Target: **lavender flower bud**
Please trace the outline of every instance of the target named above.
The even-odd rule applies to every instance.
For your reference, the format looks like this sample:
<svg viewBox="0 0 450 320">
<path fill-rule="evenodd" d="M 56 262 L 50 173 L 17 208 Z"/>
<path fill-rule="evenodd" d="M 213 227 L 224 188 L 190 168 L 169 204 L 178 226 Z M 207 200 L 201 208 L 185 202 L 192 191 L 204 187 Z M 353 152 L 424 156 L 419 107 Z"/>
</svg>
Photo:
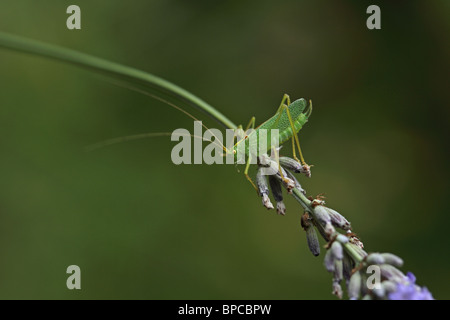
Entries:
<svg viewBox="0 0 450 320">
<path fill-rule="evenodd" d="M 269 210 L 274 208 L 272 203 L 271 202 L 269 198 L 266 194 L 263 194 L 262 196 L 262 200 L 263 206 L 265 206 L 268 210 L 269 208 Z"/>
<path fill-rule="evenodd" d="M 334 265 L 335 259 L 335 258 L 331 250 L 328 250 L 325 255 L 324 260 L 324 265 L 327 271 L 330 272 L 334 272 L 335 264 Z"/>
<path fill-rule="evenodd" d="M 393 254 L 389 253 L 383 253 L 381 254 L 385 260 L 385 263 L 397 267 L 402 267 L 403 265 L 403 260 L 399 257 Z"/>
<path fill-rule="evenodd" d="M 275 178 L 276 177 L 270 176 L 269 177 L 269 184 L 272 191 L 273 196 L 276 202 L 283 201 L 283 199 L 282 190 L 280 181 Z"/>
<path fill-rule="evenodd" d="M 343 258 L 343 250 L 342 245 L 338 242 L 334 241 L 331 246 L 328 250 L 325 256 L 324 261 L 325 268 L 330 272 L 335 272 L 336 270 L 336 263 L 337 261 L 341 261 Z M 341 262 L 340 267 L 341 268 L 340 273 L 342 274 L 342 264 Z M 342 279 L 342 275 L 339 277 Z"/>
<path fill-rule="evenodd" d="M 296 173 L 300 173 L 302 169 L 302 165 L 297 161 L 294 159 L 287 157 L 280 157 L 279 159 L 280 165 L 281 165 L 286 168 L 286 169 L 291 170 Z"/>
<path fill-rule="evenodd" d="M 343 292 L 341 287 L 339 283 L 340 282 L 333 281 L 332 287 L 333 289 L 332 293 L 340 299 L 342 299 L 343 296 Z"/>
<path fill-rule="evenodd" d="M 372 253 L 367 256 L 366 260 L 369 265 L 378 265 L 386 263 L 384 258 L 381 254 L 377 253 Z"/>
<path fill-rule="evenodd" d="M 403 281 L 405 277 L 404 275 L 401 271 L 394 267 L 390 265 L 386 264 L 381 264 L 380 267 L 381 276 L 387 280 L 391 280 L 395 282 L 399 282 Z"/>
<path fill-rule="evenodd" d="M 316 231 L 311 222 L 311 220 L 310 216 L 308 212 L 306 212 L 302 215 L 301 220 L 301 225 L 302 227 L 306 233 L 307 239 L 307 243 L 310 250 L 314 256 L 318 256 L 320 253 L 320 246 L 318 238 Z"/>
<path fill-rule="evenodd" d="M 301 173 L 308 177 L 311 177 L 311 173 L 310 168 L 310 166 L 306 165 L 308 164 L 302 165 L 297 161 L 294 159 L 287 157 L 280 157 L 279 160 L 281 165 L 285 167 L 290 170 L 294 171 L 296 173 Z"/>
<path fill-rule="evenodd" d="M 281 215 L 285 215 L 286 209 L 284 202 L 280 201 L 282 202 L 277 202 L 277 213 Z"/>
<path fill-rule="evenodd" d="M 386 293 L 388 293 L 395 292 L 397 288 L 397 284 L 391 281 L 387 280 L 385 282 L 384 280 L 381 284 L 383 287 Z"/>
<path fill-rule="evenodd" d="M 362 278 L 360 272 L 356 272 L 351 276 L 348 287 L 348 292 L 350 299 L 355 300 L 357 300 L 359 298 L 361 290 Z"/>
<path fill-rule="evenodd" d="M 345 235 L 340 234 L 336 237 L 335 241 L 339 241 L 341 244 L 345 244 L 349 242 L 348 236 L 347 238 Z"/>
<path fill-rule="evenodd" d="M 260 168 L 257 173 L 256 177 L 256 181 L 259 193 L 262 198 L 262 202 L 264 206 L 268 209 L 272 209 L 274 208 L 269 198 L 269 191 L 266 178 L 262 173 L 262 168 Z"/>
<path fill-rule="evenodd" d="M 318 238 L 317 233 L 314 227 L 310 225 L 305 231 L 306 231 L 307 242 L 309 249 L 314 256 L 318 256 L 320 253 L 320 246 Z"/>
<path fill-rule="evenodd" d="M 285 215 L 286 208 L 283 202 L 283 198 L 281 185 L 280 181 L 276 179 L 273 175 L 269 175 L 269 181 L 270 187 L 272 191 L 272 194 L 274 198 L 277 203 L 277 213 L 283 215 Z"/>
<path fill-rule="evenodd" d="M 334 272 L 334 281 L 338 282 L 342 281 L 343 277 L 343 261 L 341 260 L 337 260 L 335 261 Z"/>
<path fill-rule="evenodd" d="M 330 208 L 325 207 L 325 208 L 330 216 L 331 220 L 331 222 L 334 226 L 344 230 L 346 231 L 351 230 L 351 225 L 349 221 L 339 213 L 336 211 Z"/>
<path fill-rule="evenodd" d="M 343 264 L 343 274 L 344 278 L 347 282 L 347 286 L 350 279 L 352 274 L 353 266 L 353 261 L 347 253 L 344 253 Z"/>
<path fill-rule="evenodd" d="M 367 279 L 368 279 L 364 270 L 367 270 L 365 269 L 361 269 L 360 274 L 361 272 L 361 283 L 360 294 L 362 297 L 370 293 L 369 289 L 367 285 Z"/>
<path fill-rule="evenodd" d="M 331 218 L 328 213 L 324 206 L 320 206 L 322 205 L 317 205 L 314 209 L 314 213 L 316 218 L 321 225 L 322 225 L 325 230 L 326 234 L 329 236 L 335 232 L 335 230 L 331 223 Z"/>
<path fill-rule="evenodd" d="M 342 245 L 338 242 L 336 241 L 335 240 L 331 246 L 330 250 L 332 253 L 335 259 L 340 260 L 344 259 L 343 258 L 343 250 Z"/>
</svg>

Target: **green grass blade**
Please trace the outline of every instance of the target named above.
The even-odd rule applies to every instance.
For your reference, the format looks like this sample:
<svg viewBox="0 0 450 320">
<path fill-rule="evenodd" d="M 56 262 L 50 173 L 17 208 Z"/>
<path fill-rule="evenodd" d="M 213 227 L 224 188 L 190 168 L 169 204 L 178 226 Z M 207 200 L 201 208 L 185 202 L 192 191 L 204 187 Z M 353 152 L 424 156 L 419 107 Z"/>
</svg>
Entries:
<svg viewBox="0 0 450 320">
<path fill-rule="evenodd" d="M 70 49 L 10 34 L 0 32 L 0 47 L 33 54 L 66 62 L 99 72 L 108 74 L 131 82 L 135 81 L 146 86 L 160 94 L 162 92 L 178 99 L 191 105 L 205 113 L 226 127 L 234 129 L 236 125 L 220 112 L 210 105 L 196 96 L 182 88 L 168 81 L 143 71 L 99 58 Z"/>
</svg>

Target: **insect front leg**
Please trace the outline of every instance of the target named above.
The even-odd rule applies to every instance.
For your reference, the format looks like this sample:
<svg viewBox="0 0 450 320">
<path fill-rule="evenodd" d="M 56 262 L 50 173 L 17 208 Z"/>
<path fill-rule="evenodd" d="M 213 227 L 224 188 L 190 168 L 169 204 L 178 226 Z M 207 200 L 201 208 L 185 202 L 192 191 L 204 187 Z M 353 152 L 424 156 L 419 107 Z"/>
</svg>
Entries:
<svg viewBox="0 0 450 320">
<path fill-rule="evenodd" d="M 257 192 L 259 192 L 258 189 L 255 184 L 251 178 L 248 173 L 250 167 L 251 161 L 251 155 L 250 152 L 247 158 L 246 167 L 245 166 L 244 174 L 247 179 L 251 184 Z"/>
</svg>

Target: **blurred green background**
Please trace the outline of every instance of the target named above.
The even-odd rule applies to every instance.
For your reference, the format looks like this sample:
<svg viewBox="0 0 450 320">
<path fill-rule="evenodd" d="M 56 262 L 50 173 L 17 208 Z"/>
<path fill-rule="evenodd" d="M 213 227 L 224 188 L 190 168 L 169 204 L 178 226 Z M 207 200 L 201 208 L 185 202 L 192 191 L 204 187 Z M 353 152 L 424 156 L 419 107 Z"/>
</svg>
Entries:
<svg viewBox="0 0 450 320">
<path fill-rule="evenodd" d="M 382 30 L 367 30 L 367 1 L 123 1 L 1 0 L 0 5 L 0 30 L 72 48 L 156 74 L 185 88 L 212 104 L 235 122 L 246 124 L 254 114 L 258 124 L 274 114 L 284 93 L 314 100 L 314 112 L 299 136 L 307 162 L 314 165 L 312 178 L 300 180 L 310 195 L 325 193 L 328 205 L 345 214 L 370 251 L 393 252 L 405 258 L 405 271 L 410 271 L 439 299 L 450 298 L 449 215 L 448 193 L 449 81 L 450 1 L 381 1 Z M 129 142 L 86 153 L 83 147 L 112 137 L 193 127 L 192 121 L 184 115 L 152 99 L 126 89 L 116 87 L 89 72 L 66 64 L 0 49 L 0 298 L 89 299 L 331 299 L 331 277 L 325 270 L 321 259 L 310 255 L 299 219 L 302 211 L 298 203 L 288 198 L 285 218 L 265 209 L 242 173 L 243 168 L 227 165 L 173 165 L 169 154 L 175 144 L 167 137 Z M 66 7 L 72 3 L 82 7 L 82 31 L 69 31 L 66 27 Z M 66 267 L 73 264 L 81 266 L 82 291 L 66 289 Z M 194 111 L 210 128 L 219 126 L 213 121 Z"/>
</svg>

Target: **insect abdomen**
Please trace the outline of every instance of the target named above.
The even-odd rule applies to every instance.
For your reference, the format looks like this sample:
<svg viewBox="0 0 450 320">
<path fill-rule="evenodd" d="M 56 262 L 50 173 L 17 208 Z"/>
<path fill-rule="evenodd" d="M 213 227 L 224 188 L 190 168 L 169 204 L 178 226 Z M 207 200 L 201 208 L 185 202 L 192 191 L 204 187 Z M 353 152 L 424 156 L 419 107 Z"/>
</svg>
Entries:
<svg viewBox="0 0 450 320">
<path fill-rule="evenodd" d="M 292 127 L 285 109 L 280 116 L 276 114 L 272 117 L 259 126 L 256 130 L 263 129 L 279 129 L 279 143 L 280 145 L 288 140 L 293 136 Z M 307 106 L 306 100 L 302 98 L 297 100 L 293 102 L 288 106 L 292 121 L 295 129 L 295 133 L 297 133 L 302 129 L 303 125 L 307 122 L 308 118 L 303 112 Z"/>
<path fill-rule="evenodd" d="M 280 129 L 279 134 L 279 143 L 280 145 L 287 141 L 291 138 L 293 137 L 292 127 L 289 124 L 289 127 L 281 131 Z M 297 119 L 293 121 L 294 123 L 295 133 L 298 133 L 302 128 L 304 124 L 308 121 L 307 117 L 303 114 L 301 114 Z"/>
</svg>

